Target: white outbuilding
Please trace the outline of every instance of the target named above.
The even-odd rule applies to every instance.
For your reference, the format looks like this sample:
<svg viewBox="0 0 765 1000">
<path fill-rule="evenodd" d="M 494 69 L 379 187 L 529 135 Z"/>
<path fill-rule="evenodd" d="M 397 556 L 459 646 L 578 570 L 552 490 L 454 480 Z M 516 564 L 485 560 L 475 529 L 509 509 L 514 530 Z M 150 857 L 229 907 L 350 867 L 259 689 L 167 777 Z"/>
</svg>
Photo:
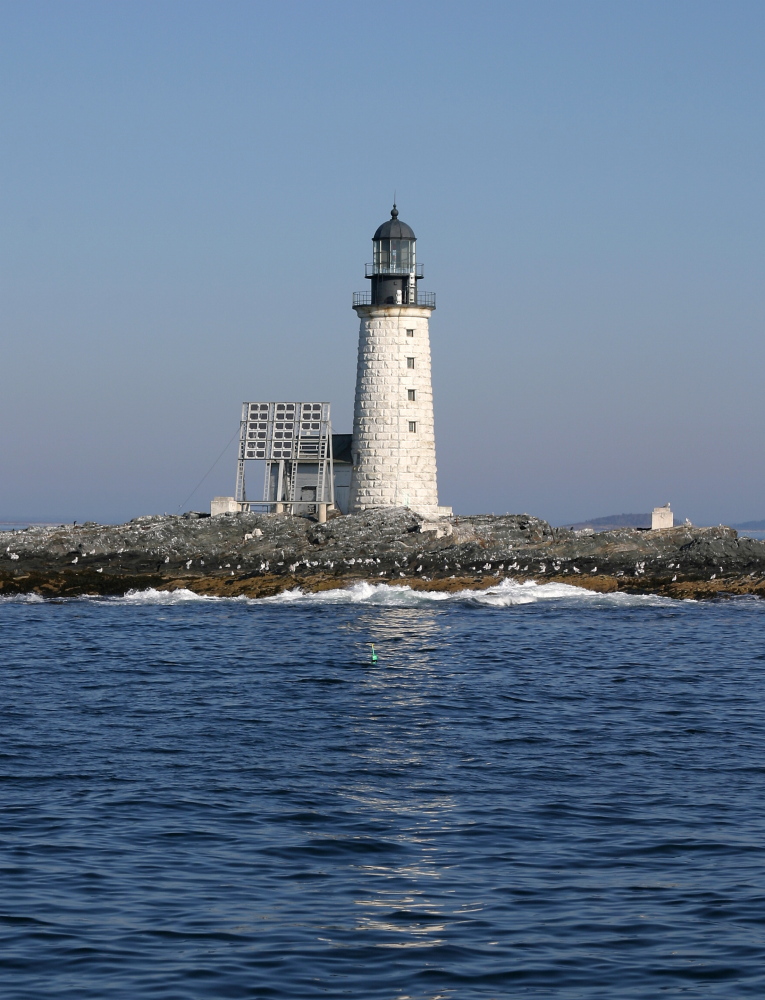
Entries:
<svg viewBox="0 0 765 1000">
<path fill-rule="evenodd" d="M 674 526 L 673 513 L 670 508 L 670 502 L 663 506 L 655 507 L 652 512 L 652 521 L 651 526 L 652 530 L 671 528 Z"/>
</svg>

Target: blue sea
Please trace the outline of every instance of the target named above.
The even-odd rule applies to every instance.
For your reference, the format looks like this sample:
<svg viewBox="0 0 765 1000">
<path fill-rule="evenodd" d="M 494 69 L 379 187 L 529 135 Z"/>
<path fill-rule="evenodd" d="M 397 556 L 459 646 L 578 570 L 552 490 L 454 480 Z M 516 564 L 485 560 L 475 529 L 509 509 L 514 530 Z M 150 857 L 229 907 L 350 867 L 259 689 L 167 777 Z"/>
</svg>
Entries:
<svg viewBox="0 0 765 1000">
<path fill-rule="evenodd" d="M 700 603 L 651 597 L 593 594 L 571 586 L 504 583 L 485 593 L 446 595 L 364 584 L 349 590 L 257 600 L 200 598 L 186 591 L 134 593 L 119 599 L 0 599 L 2 674 L 0 772 L 0 996 L 14 1000 L 293 998 L 297 1000 L 498 1000 L 502 998 L 761 998 L 765 990 L 765 603 L 750 598 Z"/>
</svg>

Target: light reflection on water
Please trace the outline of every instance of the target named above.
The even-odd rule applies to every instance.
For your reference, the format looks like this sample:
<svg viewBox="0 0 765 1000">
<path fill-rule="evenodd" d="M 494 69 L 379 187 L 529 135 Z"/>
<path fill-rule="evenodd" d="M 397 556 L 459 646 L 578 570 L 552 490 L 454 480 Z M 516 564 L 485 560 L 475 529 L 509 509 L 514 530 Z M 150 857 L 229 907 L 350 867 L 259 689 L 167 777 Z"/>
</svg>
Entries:
<svg viewBox="0 0 765 1000">
<path fill-rule="evenodd" d="M 390 949 L 429 948 L 444 945 L 445 917 L 452 916 L 453 908 L 431 892 L 431 885 L 441 880 L 447 863 L 441 859 L 436 838 L 449 829 L 449 817 L 457 805 L 452 795 L 430 795 L 406 781 L 397 794 L 380 795 L 378 785 L 365 780 L 343 787 L 343 795 L 363 812 L 373 815 L 385 825 L 402 828 L 395 841 L 407 854 L 415 853 L 417 858 L 406 863 L 362 865 L 364 892 L 353 900 L 359 910 L 353 927 L 360 934 L 376 932 L 384 936 L 374 947 Z M 427 736 L 393 723 L 395 716 L 391 710 L 405 707 L 414 711 L 428 707 L 432 699 L 432 682 L 437 666 L 437 656 L 446 644 L 443 612 L 429 608 L 366 607 L 350 627 L 359 640 L 360 656 L 374 643 L 379 660 L 365 675 L 362 686 L 370 695 L 384 693 L 386 710 L 390 715 L 390 725 L 375 707 L 369 717 L 384 726 L 385 738 L 367 743 L 363 752 L 356 754 L 359 768 L 366 772 L 394 767 L 406 769 L 411 780 L 427 765 Z M 360 737 L 366 734 L 369 719 L 359 719 L 355 728 Z"/>
</svg>

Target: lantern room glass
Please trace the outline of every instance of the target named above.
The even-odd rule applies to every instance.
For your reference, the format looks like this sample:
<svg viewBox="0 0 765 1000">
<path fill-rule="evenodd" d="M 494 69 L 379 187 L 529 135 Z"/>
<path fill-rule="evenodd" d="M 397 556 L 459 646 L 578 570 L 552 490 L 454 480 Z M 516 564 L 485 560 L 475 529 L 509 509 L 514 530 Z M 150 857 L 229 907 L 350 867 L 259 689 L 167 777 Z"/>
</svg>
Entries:
<svg viewBox="0 0 765 1000">
<path fill-rule="evenodd" d="M 377 270 L 391 273 L 410 272 L 415 266 L 415 241 L 408 239 L 381 239 L 374 242 L 374 263 Z"/>
</svg>

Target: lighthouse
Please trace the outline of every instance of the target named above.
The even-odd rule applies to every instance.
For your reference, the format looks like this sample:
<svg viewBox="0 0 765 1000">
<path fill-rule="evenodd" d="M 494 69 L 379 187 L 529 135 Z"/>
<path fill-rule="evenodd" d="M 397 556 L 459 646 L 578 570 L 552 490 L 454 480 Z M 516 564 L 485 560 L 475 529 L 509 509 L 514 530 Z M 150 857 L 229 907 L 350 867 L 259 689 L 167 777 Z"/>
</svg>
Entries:
<svg viewBox="0 0 765 1000">
<path fill-rule="evenodd" d="M 450 516 L 452 508 L 439 506 L 438 501 L 429 328 L 429 319 L 435 307 L 435 295 L 417 289 L 424 270 L 416 259 L 416 237 L 410 226 L 399 220 L 395 203 L 390 217 L 373 235 L 373 261 L 366 265 L 366 276 L 371 282 L 370 290 L 353 294 L 353 307 L 360 319 L 360 324 L 353 430 L 351 450 L 353 464 L 349 501 L 351 513 L 382 507 L 407 507 L 427 517 Z"/>
</svg>

